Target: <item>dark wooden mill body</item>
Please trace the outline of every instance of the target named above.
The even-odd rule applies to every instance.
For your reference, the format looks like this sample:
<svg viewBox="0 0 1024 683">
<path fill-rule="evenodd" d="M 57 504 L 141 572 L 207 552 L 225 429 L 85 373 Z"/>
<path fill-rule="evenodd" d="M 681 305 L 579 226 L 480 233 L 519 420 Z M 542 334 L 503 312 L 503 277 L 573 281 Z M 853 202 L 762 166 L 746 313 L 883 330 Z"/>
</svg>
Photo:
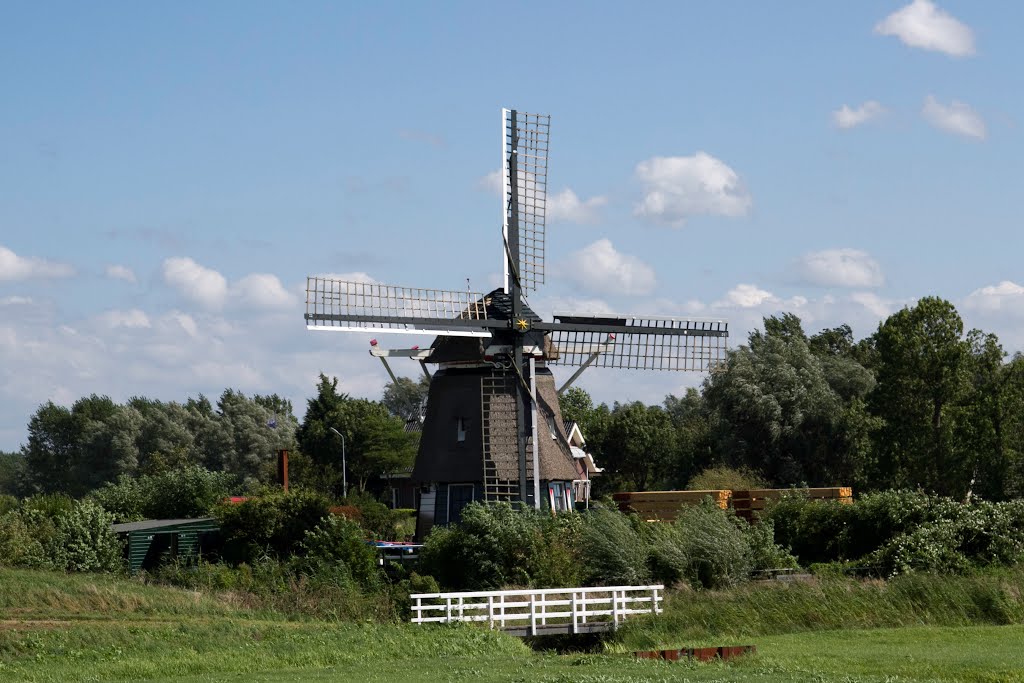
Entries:
<svg viewBox="0 0 1024 683">
<path fill-rule="evenodd" d="M 573 501 L 572 491 L 582 475 L 579 461 L 572 455 L 556 398 L 587 366 L 629 369 L 708 371 L 725 358 L 727 323 L 655 316 L 556 314 L 547 322 L 529 308 L 525 296 L 544 280 L 544 237 L 549 117 L 503 109 L 502 153 L 504 194 L 503 241 L 506 286 L 488 294 L 446 290 L 432 290 L 308 277 L 306 320 L 308 329 L 357 332 L 437 334 L 430 348 L 386 351 L 376 346 L 370 352 L 380 358 L 405 357 L 438 366 L 431 379 L 419 451 L 412 476 L 421 487 L 418 535 L 423 535 L 432 524 L 456 521 L 461 508 L 471 500 L 520 502 L 531 507 L 560 507 Z M 548 365 L 576 366 L 577 372 L 558 390 Z"/>
</svg>

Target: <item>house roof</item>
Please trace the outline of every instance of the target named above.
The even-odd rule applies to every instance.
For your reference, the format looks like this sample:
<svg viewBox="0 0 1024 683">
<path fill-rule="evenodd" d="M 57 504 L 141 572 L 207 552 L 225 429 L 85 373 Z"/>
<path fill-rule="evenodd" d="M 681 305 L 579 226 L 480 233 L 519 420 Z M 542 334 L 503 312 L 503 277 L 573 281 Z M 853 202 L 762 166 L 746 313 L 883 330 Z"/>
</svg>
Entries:
<svg viewBox="0 0 1024 683">
<path fill-rule="evenodd" d="M 115 524 L 111 525 L 113 530 L 118 533 L 158 529 L 177 526 L 190 526 L 197 525 L 208 526 L 211 522 L 216 523 L 216 519 L 212 517 L 206 517 L 202 518 L 191 518 L 156 520 L 146 520 L 134 522 Z"/>
</svg>

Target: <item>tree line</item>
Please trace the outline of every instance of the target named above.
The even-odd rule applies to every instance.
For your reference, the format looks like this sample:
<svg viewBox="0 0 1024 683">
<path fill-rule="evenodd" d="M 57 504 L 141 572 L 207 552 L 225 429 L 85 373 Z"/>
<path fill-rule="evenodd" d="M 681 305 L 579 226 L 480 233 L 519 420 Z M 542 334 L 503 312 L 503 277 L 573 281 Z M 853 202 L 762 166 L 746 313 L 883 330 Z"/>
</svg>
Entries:
<svg viewBox="0 0 1024 683">
<path fill-rule="evenodd" d="M 764 329 L 752 332 L 744 344 L 729 352 L 726 363 L 707 376 L 701 389 L 667 397 L 661 405 L 622 403 L 595 406 L 584 390 L 570 389 L 561 401 L 565 418 L 578 421 L 599 464 L 608 469 L 599 486 L 605 490 L 678 488 L 686 486 L 701 472 L 717 466 L 741 470 L 773 487 L 850 485 L 862 491 L 895 488 L 918 489 L 960 499 L 978 496 L 991 500 L 1015 498 L 1024 494 L 1024 355 L 1007 356 L 996 335 L 977 330 L 967 331 L 953 304 L 928 296 L 886 318 L 872 335 L 858 341 L 847 324 L 807 335 L 798 316 L 786 314 L 764 318 Z"/>
<path fill-rule="evenodd" d="M 707 471 L 745 472 L 741 486 L 756 482 L 773 487 L 850 485 L 861 491 L 908 487 L 958 498 L 1010 499 L 1024 495 L 1024 355 L 1008 356 L 994 334 L 965 329 L 953 304 L 930 296 L 888 317 L 872 335 L 856 341 L 847 324 L 808 335 L 798 317 L 789 313 L 767 318 L 698 388 L 666 397 L 659 406 L 635 402 L 596 405 L 585 391 L 573 387 L 560 399 L 564 418 L 579 422 L 591 452 L 606 472 L 595 482 L 597 492 L 715 486 Z M 80 496 L 120 477 L 160 473 L 192 464 L 232 475 L 241 487 L 274 482 L 276 451 L 290 450 L 292 482 L 338 497 L 342 491 L 342 456 L 350 489 L 380 491 L 387 475 L 408 470 L 414 458 L 419 435 L 405 426 L 420 417 L 428 382 L 401 378 L 387 385 L 381 401 L 353 397 L 338 389 L 338 379 L 321 375 L 301 423 L 293 414 L 291 403 L 276 395 L 248 395 L 229 389 L 214 403 L 202 396 L 179 403 L 136 397 L 121 405 L 104 396 L 83 397 L 69 408 L 47 402 L 30 417 L 27 441 L 19 453 L 0 454 L 0 492 L 20 494 L 60 492 Z"/>
</svg>

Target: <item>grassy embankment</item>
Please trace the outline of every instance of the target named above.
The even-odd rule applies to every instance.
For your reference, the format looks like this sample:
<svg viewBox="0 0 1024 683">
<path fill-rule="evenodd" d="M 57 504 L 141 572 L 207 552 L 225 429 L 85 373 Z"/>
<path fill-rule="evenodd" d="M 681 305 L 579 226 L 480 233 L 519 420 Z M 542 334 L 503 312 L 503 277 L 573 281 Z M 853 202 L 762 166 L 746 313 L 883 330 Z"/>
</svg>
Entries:
<svg viewBox="0 0 1024 683">
<path fill-rule="evenodd" d="M 639 621 L 620 632 L 604 655 L 553 655 L 533 652 L 517 639 L 475 628 L 416 628 L 406 625 L 354 624 L 290 619 L 268 610 L 252 612 L 234 595 L 205 595 L 144 585 L 125 579 L 0 569 L 0 681 L 212 680 L 291 681 L 530 681 L 759 681 L 1024 681 L 1024 627 L 992 625 L 1024 618 L 1019 597 L 1024 586 L 1024 572 L 967 579 L 914 579 L 883 585 L 836 581 L 786 587 L 747 587 L 721 593 L 676 594 L 664 618 L 650 623 Z M 634 660 L 616 652 L 655 643 L 660 646 L 754 642 L 759 655 L 730 665 L 673 664 Z M 895 629 L 847 627 L 936 624 Z"/>
</svg>

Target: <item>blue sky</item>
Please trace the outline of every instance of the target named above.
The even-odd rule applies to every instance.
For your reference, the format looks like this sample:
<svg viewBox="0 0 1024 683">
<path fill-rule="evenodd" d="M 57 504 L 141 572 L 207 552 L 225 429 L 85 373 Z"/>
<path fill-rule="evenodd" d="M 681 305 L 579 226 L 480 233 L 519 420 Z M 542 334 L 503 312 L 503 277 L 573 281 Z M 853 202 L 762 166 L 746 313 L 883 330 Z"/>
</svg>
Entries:
<svg viewBox="0 0 1024 683">
<path fill-rule="evenodd" d="M 494 3 L 4 3 L 0 17 L 0 450 L 22 444 L 28 418 L 41 401 L 68 403 L 86 393 L 179 399 L 232 386 L 247 392 L 279 392 L 302 405 L 322 369 L 355 395 L 378 397 L 387 375 L 366 352 L 369 336 L 310 334 L 302 324 L 304 276 L 345 273 L 401 285 L 484 290 L 498 283 L 501 207 L 486 178 L 498 168 L 501 106 L 552 114 L 547 285 L 530 299 L 536 310 L 607 310 L 729 319 L 735 345 L 766 315 L 793 310 L 811 331 L 849 321 L 858 337 L 870 334 L 885 315 L 925 295 L 940 295 L 956 303 L 968 324 L 998 333 L 1008 351 L 1024 350 L 1024 275 L 1021 271 L 1022 102 L 1021 3 L 913 2 L 843 3 Z M 700 375 L 620 374 L 594 370 L 580 380 L 599 400 L 655 400 L 700 382 Z"/>
</svg>

